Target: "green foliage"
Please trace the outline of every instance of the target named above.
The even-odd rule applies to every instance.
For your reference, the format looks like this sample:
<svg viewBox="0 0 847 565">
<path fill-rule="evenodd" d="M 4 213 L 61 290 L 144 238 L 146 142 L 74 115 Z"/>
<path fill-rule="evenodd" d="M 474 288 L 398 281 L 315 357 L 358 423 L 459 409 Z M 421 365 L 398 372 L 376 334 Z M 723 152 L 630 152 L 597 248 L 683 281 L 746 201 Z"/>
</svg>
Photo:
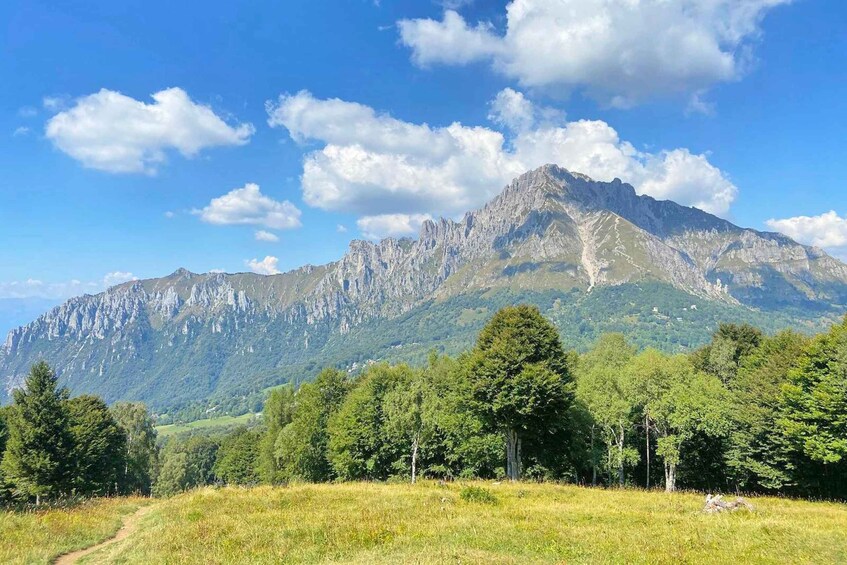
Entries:
<svg viewBox="0 0 847 565">
<path fill-rule="evenodd" d="M 89 395 L 84 395 L 68 400 L 67 405 L 70 418 L 70 430 L 73 440 L 73 450 L 71 457 L 74 467 L 72 471 L 74 493 L 86 495 L 104 495 L 116 493 L 125 473 L 127 450 L 127 437 L 101 398 Z"/>
<path fill-rule="evenodd" d="M 632 389 L 631 374 L 626 370 L 636 351 L 627 343 L 623 334 L 606 334 L 600 338 L 595 346 L 580 358 L 576 375 L 576 395 L 592 416 L 606 447 L 605 465 L 609 474 L 616 473 L 619 484 L 625 483 L 625 466 L 637 463 L 640 457 L 638 451 L 626 445 L 627 436 L 631 433 L 637 419 L 635 415 L 635 395 Z"/>
<path fill-rule="evenodd" d="M 329 437 L 329 460 L 335 475 L 341 480 L 384 480 L 390 476 L 401 454 L 400 447 L 387 441 L 388 435 L 384 425 L 386 420 L 385 399 L 397 386 L 407 386 L 412 377 L 413 370 L 404 365 L 394 367 L 380 364 L 368 368 L 359 378 L 339 409 L 329 419 L 328 425 Z"/>
<path fill-rule="evenodd" d="M 486 504 L 496 504 L 498 500 L 495 494 L 483 487 L 471 485 L 462 487 L 460 491 L 460 498 L 466 502 Z"/>
<path fill-rule="evenodd" d="M 543 440 L 544 436 L 562 425 L 573 396 L 571 389 L 571 369 L 555 327 L 540 314 L 538 308 L 530 306 L 516 306 L 501 309 L 483 329 L 467 361 L 476 407 L 487 420 L 506 437 L 507 475 L 512 479 L 520 478 L 522 440 Z"/>
<path fill-rule="evenodd" d="M 278 437 L 283 428 L 291 422 L 293 416 L 295 403 L 294 393 L 291 387 L 286 386 L 273 389 L 265 402 L 263 413 L 263 421 L 267 431 L 263 436 L 259 448 L 258 471 L 263 480 L 268 483 L 278 483 L 282 478 L 277 458 L 275 445 Z"/>
<path fill-rule="evenodd" d="M 66 402 L 68 395 L 66 389 L 58 389 L 56 376 L 46 363 L 40 362 L 33 365 L 23 389 L 15 389 L 14 401 L 9 420 L 9 435 L 2 463 L 5 479 L 13 483 L 17 492 L 25 496 L 32 496 L 39 500 L 43 497 L 53 497 L 69 493 L 72 481 L 71 456 L 73 445 Z"/>
<path fill-rule="evenodd" d="M 192 437 L 184 441 L 171 440 L 167 443 L 162 453 L 161 469 L 153 486 L 153 494 L 157 496 L 170 496 L 195 487 L 213 484 L 215 477 L 214 470 L 219 444 L 210 438 L 202 437 Z"/>
<path fill-rule="evenodd" d="M 790 445 L 780 428 L 781 408 L 783 389 L 789 382 L 789 372 L 798 361 L 808 340 L 804 337 L 789 330 L 772 337 L 766 337 L 758 348 L 747 353 L 730 388 L 732 399 L 732 425 L 726 459 L 731 476 L 740 487 L 749 490 L 776 491 L 793 483 L 792 474 L 793 465 Z"/>
<path fill-rule="evenodd" d="M 136 492 L 148 495 L 151 491 L 153 478 L 156 472 L 158 463 L 158 454 L 156 444 L 156 434 L 151 417 L 145 405 L 140 403 L 118 402 L 111 409 L 112 415 L 126 435 L 126 449 L 124 475 L 122 486 L 124 492 Z"/>
<path fill-rule="evenodd" d="M 820 492 L 829 493 L 834 490 L 842 496 L 847 496 L 845 481 L 847 477 L 847 318 L 843 323 L 833 326 L 829 332 L 818 336 L 812 340 L 802 353 L 795 367 L 789 371 L 789 382 L 783 386 L 784 396 L 784 408 L 782 422 L 786 435 L 800 456 L 803 467 L 799 472 L 806 477 L 806 489 L 816 493 Z"/>
<path fill-rule="evenodd" d="M 220 446 L 213 469 L 215 476 L 227 484 L 236 485 L 254 485 L 260 481 L 260 475 L 258 470 L 259 446 L 261 435 L 258 431 L 241 428 L 223 439 Z"/>
<path fill-rule="evenodd" d="M 676 486 L 676 470 L 681 460 L 685 446 L 698 432 L 710 437 L 719 437 L 729 430 L 729 396 L 721 381 L 716 377 L 697 371 L 687 357 L 680 355 L 668 357 L 655 350 L 647 350 L 633 358 L 629 371 L 635 398 L 651 431 L 656 432 L 656 453 L 664 461 L 666 490 L 674 490 Z"/>
<path fill-rule="evenodd" d="M 295 409 L 290 422 L 275 437 L 269 427 L 267 436 L 275 440 L 274 452 L 282 477 L 287 480 L 326 481 L 334 477 L 329 455 L 329 420 L 342 404 L 350 387 L 346 375 L 338 370 L 326 369 L 320 373 L 314 383 L 303 384 L 297 392 Z"/>
</svg>

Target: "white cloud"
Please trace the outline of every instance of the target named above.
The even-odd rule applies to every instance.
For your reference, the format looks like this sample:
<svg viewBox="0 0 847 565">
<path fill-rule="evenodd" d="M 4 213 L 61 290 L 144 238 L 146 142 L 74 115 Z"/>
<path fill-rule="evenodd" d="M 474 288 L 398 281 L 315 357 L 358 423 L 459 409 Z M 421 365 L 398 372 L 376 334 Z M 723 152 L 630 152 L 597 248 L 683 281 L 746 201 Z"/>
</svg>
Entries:
<svg viewBox="0 0 847 565">
<path fill-rule="evenodd" d="M 366 238 L 378 240 L 387 237 L 394 237 L 413 236 L 418 234 L 421 226 L 426 220 L 431 220 L 433 217 L 428 214 L 382 214 L 384 215 L 366 216 L 357 220 L 357 225 L 362 233 Z"/>
<path fill-rule="evenodd" d="M 439 63 L 455 65 L 487 60 L 500 73 L 517 80 L 525 87 L 584 88 L 588 94 L 607 104 L 626 107 L 656 95 L 698 92 L 717 83 L 738 80 L 750 66 L 752 45 L 761 37 L 760 23 L 769 10 L 792 0 L 513 0 L 506 8 L 505 33 L 501 34 L 485 21 L 471 26 L 454 10 L 446 10 L 442 20 L 416 19 L 398 21 L 402 43 L 412 49 L 412 61 L 421 67 Z"/>
<path fill-rule="evenodd" d="M 554 108 L 544 107 L 539 107 L 526 98 L 524 94 L 509 88 L 505 88 L 496 95 L 495 99 L 490 102 L 490 111 L 488 118 L 493 122 L 514 132 L 520 133 L 537 126 L 550 126 L 565 119 L 564 113 Z"/>
<path fill-rule="evenodd" d="M 280 270 L 278 268 L 278 258 L 273 256 L 266 256 L 263 260 L 253 259 L 244 262 L 253 273 L 264 275 L 271 275 L 280 274 Z"/>
<path fill-rule="evenodd" d="M 271 232 L 263 230 L 259 230 L 254 233 L 256 241 L 271 242 L 279 242 L 279 237 L 275 234 Z"/>
<path fill-rule="evenodd" d="M 346 226 L 342 225 L 343 224 L 338 224 L 336 227 L 336 231 L 339 233 L 345 233 L 348 231 Z"/>
<path fill-rule="evenodd" d="M 30 106 L 25 106 L 18 109 L 18 116 L 25 118 L 30 118 L 35 117 L 38 113 L 38 109 L 34 107 Z"/>
<path fill-rule="evenodd" d="M 13 133 L 13 137 L 25 136 L 25 135 L 29 134 L 30 130 L 30 128 L 25 126 L 20 126 L 15 129 Z"/>
<path fill-rule="evenodd" d="M 114 286 L 125 282 L 138 280 L 138 277 L 134 276 L 132 272 L 128 272 L 114 271 L 106 274 L 103 279 L 103 284 L 107 287 Z"/>
<path fill-rule="evenodd" d="M 116 271 L 105 274 L 102 279 L 94 281 L 81 281 L 77 279 L 58 282 L 45 282 L 39 279 L 31 278 L 21 281 L 0 282 L 0 298 L 26 298 L 35 297 L 62 300 L 85 294 L 95 294 L 115 285 L 138 279 L 132 273 Z"/>
<path fill-rule="evenodd" d="M 325 146 L 306 155 L 302 180 L 303 197 L 307 204 L 327 210 L 351 212 L 366 216 L 393 214 L 421 214 L 455 216 L 491 200 L 512 178 L 546 163 L 553 163 L 605 182 L 617 177 L 634 185 L 638 192 L 725 215 L 738 189 L 703 155 L 694 154 L 685 148 L 647 153 L 620 139 L 617 132 L 605 122 L 586 120 L 556 123 L 537 119 L 542 114 L 516 91 L 497 97 L 520 101 L 515 111 L 498 109 L 501 123 L 509 116 L 510 123 L 521 128 L 508 139 L 500 132 L 484 127 L 471 127 L 456 123 L 443 127 L 406 123 L 362 105 L 335 99 L 320 101 L 307 92 L 281 97 L 276 104 L 268 104 L 271 126 L 285 126 L 295 140 L 316 140 Z"/>
<path fill-rule="evenodd" d="M 206 147 L 244 145 L 255 131 L 251 124 L 237 124 L 230 126 L 209 107 L 193 102 L 181 88 L 170 88 L 152 94 L 153 103 L 148 104 L 108 89 L 77 99 L 72 107 L 54 116 L 47 122 L 46 135 L 57 148 L 90 168 L 116 173 L 141 173 L 154 174 L 164 161 L 169 150 L 175 150 L 187 157 L 193 157 Z"/>
<path fill-rule="evenodd" d="M 824 248 L 843 257 L 847 257 L 847 218 L 842 218 L 834 211 L 830 211 L 817 216 L 800 216 L 782 219 L 771 219 L 766 221 L 767 226 L 788 236 L 802 243 Z"/>
<path fill-rule="evenodd" d="M 220 225 L 258 225 L 274 229 L 289 229 L 301 226 L 300 217 L 302 212 L 289 201 L 277 201 L 261 193 L 259 186 L 253 183 L 248 183 L 244 187 L 235 189 L 224 195 L 213 199 L 207 206 L 200 210 L 193 210 L 192 214 L 199 215 L 203 222 Z"/>
<path fill-rule="evenodd" d="M 164 212 L 164 217 L 167 219 L 172 219 L 174 218 L 176 214 L 172 211 L 168 211 Z"/>
</svg>

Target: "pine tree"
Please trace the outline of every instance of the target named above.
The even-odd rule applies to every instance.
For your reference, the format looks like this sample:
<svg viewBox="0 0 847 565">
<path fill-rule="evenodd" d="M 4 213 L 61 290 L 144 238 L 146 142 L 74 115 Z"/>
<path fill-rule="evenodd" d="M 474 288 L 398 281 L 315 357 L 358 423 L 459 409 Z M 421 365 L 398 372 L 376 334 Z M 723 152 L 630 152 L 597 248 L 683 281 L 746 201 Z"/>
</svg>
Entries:
<svg viewBox="0 0 847 565">
<path fill-rule="evenodd" d="M 45 497 L 54 497 L 70 492 L 72 464 L 71 456 L 73 445 L 66 402 L 68 395 L 67 390 L 58 388 L 56 375 L 43 360 L 33 365 L 23 388 L 14 391 L 6 452 L 2 462 L 5 478 L 15 485 L 15 490 L 24 496 L 36 497 L 36 505 Z"/>
</svg>

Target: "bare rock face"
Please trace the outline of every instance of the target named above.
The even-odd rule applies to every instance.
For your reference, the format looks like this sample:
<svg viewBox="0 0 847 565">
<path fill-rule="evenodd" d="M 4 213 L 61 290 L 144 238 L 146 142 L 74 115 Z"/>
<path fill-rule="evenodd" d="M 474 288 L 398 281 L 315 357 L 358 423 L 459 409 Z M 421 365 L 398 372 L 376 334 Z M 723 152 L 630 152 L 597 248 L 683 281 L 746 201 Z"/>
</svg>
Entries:
<svg viewBox="0 0 847 565">
<path fill-rule="evenodd" d="M 698 298 L 734 306 L 770 310 L 796 308 L 833 313 L 847 304 L 847 267 L 818 249 L 803 246 L 784 236 L 741 228 L 697 209 L 638 195 L 633 187 L 616 179 L 605 184 L 549 164 L 516 178 L 493 201 L 457 220 L 425 221 L 417 239 L 387 239 L 379 242 L 353 241 L 341 260 L 324 266 L 307 266 L 281 275 L 227 274 L 195 274 L 182 269 L 164 278 L 125 283 L 97 295 L 74 298 L 23 327 L 11 331 L 0 349 L 0 396 L 19 383 L 31 362 L 44 357 L 63 375 L 95 391 L 103 374 L 118 380 L 131 371 L 147 376 L 156 364 L 158 384 L 190 371 L 199 371 L 210 358 L 215 361 L 206 372 L 235 372 L 237 357 L 274 354 L 279 349 L 310 350 L 375 320 L 392 320 L 427 303 L 475 292 L 503 289 L 591 293 L 597 288 L 647 282 L 663 283 Z M 214 376 L 205 384 L 215 386 Z"/>
</svg>

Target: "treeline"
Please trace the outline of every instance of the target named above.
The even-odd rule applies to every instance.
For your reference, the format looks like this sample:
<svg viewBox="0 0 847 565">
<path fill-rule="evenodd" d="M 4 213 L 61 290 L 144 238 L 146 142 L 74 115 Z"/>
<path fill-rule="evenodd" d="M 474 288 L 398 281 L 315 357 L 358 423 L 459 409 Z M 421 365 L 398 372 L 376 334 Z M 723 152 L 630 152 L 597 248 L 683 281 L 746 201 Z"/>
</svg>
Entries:
<svg viewBox="0 0 847 565">
<path fill-rule="evenodd" d="M 151 423 L 142 406 L 122 404 L 109 409 L 93 396 L 68 399 L 44 364 L 34 367 L 26 386 L 1 418 L 0 441 L 6 443 L 0 480 L 29 496 L 54 496 L 58 493 L 104 494 L 134 490 L 165 496 L 206 484 L 283 484 L 291 481 L 410 480 L 425 478 L 520 478 L 615 486 L 771 493 L 847 499 L 847 320 L 812 338 L 788 331 L 770 337 L 750 325 L 722 324 L 708 345 L 690 354 L 668 355 L 653 349 L 639 351 L 618 334 L 605 334 L 583 355 L 565 349 L 554 326 L 533 307 L 519 306 L 502 308 L 481 331 L 473 348 L 455 358 L 433 354 L 424 366 L 373 364 L 355 378 L 333 368 L 322 371 L 312 383 L 274 389 L 265 403 L 262 426 L 220 435 L 169 438 L 157 453 Z M 43 460 L 63 463 L 43 466 L 45 479 L 31 479 Z M 27 458 L 26 454 L 48 446 L 57 453 Z M 137 412 L 133 418 L 124 415 L 131 407 Z"/>
<path fill-rule="evenodd" d="M 564 351 L 555 328 L 532 307 L 503 308 L 483 329 L 473 350 L 454 358 L 432 355 L 424 368 L 372 364 L 355 379 L 330 368 L 295 392 L 286 387 L 273 391 L 264 408 L 264 430 L 241 431 L 229 440 L 225 452 L 233 482 L 278 484 L 293 481 L 378 480 L 414 480 L 419 476 L 438 478 L 521 478 L 594 484 L 791 494 L 789 495 L 847 499 L 847 321 L 812 339 L 789 330 L 770 337 L 750 325 L 722 324 L 708 345 L 691 354 L 668 355 L 653 349 L 638 351 L 619 334 L 606 334 L 584 355 Z M 193 437 L 194 447 L 168 446 L 185 469 L 215 468 L 215 458 L 191 464 L 191 453 L 200 458 L 199 443 L 212 441 Z M 223 480 L 213 473 L 205 475 L 207 481 Z"/>
<path fill-rule="evenodd" d="M 154 476 L 156 455 L 155 433 L 151 419 L 144 405 L 133 403 L 117 403 L 110 409 L 100 397 L 88 395 L 70 398 L 67 389 L 57 387 L 57 377 L 46 363 L 40 361 L 32 367 L 23 387 L 13 392 L 13 404 L 0 409 L 0 503 L 55 501 L 67 498 L 150 492 Z"/>
</svg>

